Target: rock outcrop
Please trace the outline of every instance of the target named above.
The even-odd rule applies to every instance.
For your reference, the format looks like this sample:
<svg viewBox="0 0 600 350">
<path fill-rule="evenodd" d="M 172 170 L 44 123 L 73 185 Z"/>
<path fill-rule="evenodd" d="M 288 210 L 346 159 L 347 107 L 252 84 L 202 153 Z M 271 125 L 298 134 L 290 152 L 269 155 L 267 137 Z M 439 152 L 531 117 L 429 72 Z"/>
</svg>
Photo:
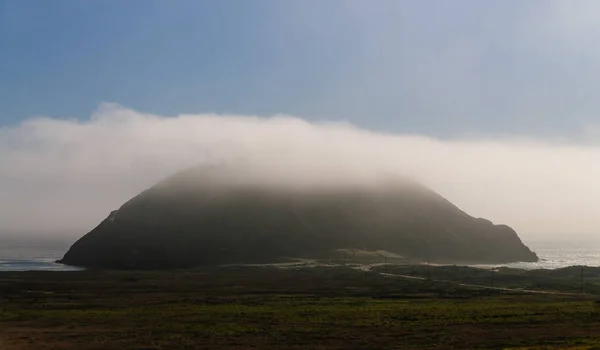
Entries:
<svg viewBox="0 0 600 350">
<path fill-rule="evenodd" d="M 386 180 L 375 184 L 355 186 L 286 186 L 284 181 L 274 184 L 264 181 L 245 180 L 245 174 L 250 179 L 259 179 L 246 172 L 232 169 L 199 167 L 176 174 L 138 195 L 112 213 L 93 230 L 74 243 L 60 262 L 76 266 L 111 268 L 174 268 L 216 264 L 273 262 L 285 257 L 304 257 L 339 248 L 382 249 L 413 259 L 453 263 L 504 263 L 518 261 L 536 261 L 538 256 L 523 244 L 514 230 L 504 225 L 495 225 L 488 220 L 471 217 L 435 192 L 419 184 L 401 179 Z"/>
</svg>

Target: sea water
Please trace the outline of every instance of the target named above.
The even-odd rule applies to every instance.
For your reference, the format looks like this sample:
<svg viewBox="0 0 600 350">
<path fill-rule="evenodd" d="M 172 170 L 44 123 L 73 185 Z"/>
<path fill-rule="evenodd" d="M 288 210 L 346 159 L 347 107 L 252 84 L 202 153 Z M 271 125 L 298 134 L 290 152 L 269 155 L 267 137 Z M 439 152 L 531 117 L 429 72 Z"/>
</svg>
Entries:
<svg viewBox="0 0 600 350">
<path fill-rule="evenodd" d="M 589 266 L 596 267 L 600 266 L 600 238 L 589 237 L 570 238 L 562 237 L 546 238 L 544 239 L 540 238 L 523 241 L 529 248 L 536 252 L 539 258 L 539 262 L 520 262 L 496 265 L 475 265 L 483 267 L 498 267 L 503 266 L 526 269 L 554 269 L 572 266 Z"/>
<path fill-rule="evenodd" d="M 38 239 L 0 238 L 0 271 L 22 271 L 33 270 L 66 271 L 78 270 L 78 268 L 56 263 L 54 262 L 61 258 L 68 249 L 74 239 Z M 600 239 L 593 239 L 589 238 L 579 239 L 549 238 L 524 241 L 525 244 L 538 254 L 540 261 L 533 263 L 516 263 L 497 265 L 475 265 L 483 267 L 495 267 L 504 266 L 528 269 L 553 269 L 577 265 L 600 266 Z"/>
<path fill-rule="evenodd" d="M 0 237 L 0 271 L 18 271 L 39 270 L 54 271 L 70 271 L 81 270 L 81 268 L 55 263 L 55 261 L 61 258 L 68 249 L 70 245 L 69 241 L 64 239 L 45 239 L 23 238 L 4 238 Z"/>
</svg>

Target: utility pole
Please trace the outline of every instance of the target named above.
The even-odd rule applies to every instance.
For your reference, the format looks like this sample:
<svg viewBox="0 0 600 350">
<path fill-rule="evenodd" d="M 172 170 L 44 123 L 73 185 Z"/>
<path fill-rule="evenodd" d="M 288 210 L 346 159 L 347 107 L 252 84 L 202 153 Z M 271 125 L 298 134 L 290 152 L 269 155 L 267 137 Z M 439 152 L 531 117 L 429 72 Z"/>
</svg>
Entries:
<svg viewBox="0 0 600 350">
<path fill-rule="evenodd" d="M 494 282 L 495 274 L 495 268 L 492 267 L 491 270 L 491 288 L 494 288 L 494 286 L 495 280 Z"/>
</svg>

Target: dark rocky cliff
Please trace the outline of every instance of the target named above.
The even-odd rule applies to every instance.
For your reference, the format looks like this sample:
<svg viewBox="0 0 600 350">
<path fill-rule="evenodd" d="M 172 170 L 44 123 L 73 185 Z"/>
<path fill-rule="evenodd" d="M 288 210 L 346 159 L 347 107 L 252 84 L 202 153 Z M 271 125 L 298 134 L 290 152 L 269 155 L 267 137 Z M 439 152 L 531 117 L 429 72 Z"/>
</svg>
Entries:
<svg viewBox="0 0 600 350">
<path fill-rule="evenodd" d="M 338 248 L 383 249 L 415 259 L 425 259 L 435 262 L 480 263 L 502 263 L 518 261 L 536 261 L 538 257 L 523 244 L 514 230 L 504 225 L 495 225 L 488 220 L 473 218 L 436 193 L 420 185 L 402 180 L 383 182 L 377 185 L 353 187 L 343 186 L 328 188 L 301 188 L 291 189 L 264 183 L 226 180 L 238 179 L 239 174 L 217 169 L 196 168 L 177 174 L 138 195 L 111 214 L 93 230 L 74 243 L 61 261 L 66 264 L 90 267 L 123 268 L 167 268 L 230 263 L 273 262 L 283 257 L 301 257 Z"/>
</svg>

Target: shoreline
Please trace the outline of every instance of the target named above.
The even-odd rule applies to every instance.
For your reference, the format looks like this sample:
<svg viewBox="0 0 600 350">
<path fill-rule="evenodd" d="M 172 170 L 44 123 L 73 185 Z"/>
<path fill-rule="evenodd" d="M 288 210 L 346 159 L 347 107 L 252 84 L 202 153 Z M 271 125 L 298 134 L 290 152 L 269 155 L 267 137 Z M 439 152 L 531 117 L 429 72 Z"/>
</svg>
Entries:
<svg viewBox="0 0 600 350">
<path fill-rule="evenodd" d="M 517 271 L 535 271 L 539 270 L 552 271 L 577 267 L 582 267 L 591 269 L 600 268 L 600 266 L 588 265 L 571 265 L 552 268 L 539 267 L 537 268 L 529 268 L 509 266 L 515 264 L 522 264 L 520 263 L 498 264 L 472 264 L 450 263 L 431 263 L 419 261 L 387 262 L 372 262 L 348 261 L 344 263 L 327 261 L 320 261 L 317 259 L 296 259 L 296 261 L 256 264 L 226 264 L 215 266 L 200 266 L 178 269 L 105 269 L 103 268 L 91 270 L 110 271 L 128 271 L 132 272 L 143 271 L 192 270 L 206 268 L 250 267 L 278 268 L 282 269 L 346 267 L 364 269 L 366 267 L 399 266 L 403 267 L 410 266 L 427 266 L 437 268 L 443 267 L 468 268 L 473 268 L 483 270 L 488 270 L 509 269 Z M 0 273 L 7 272 L 65 272 L 90 271 L 90 268 L 69 265 L 59 262 L 61 260 L 39 259 L 0 259 Z M 5 264 L 11 266 L 8 268 L 3 268 Z"/>
</svg>

